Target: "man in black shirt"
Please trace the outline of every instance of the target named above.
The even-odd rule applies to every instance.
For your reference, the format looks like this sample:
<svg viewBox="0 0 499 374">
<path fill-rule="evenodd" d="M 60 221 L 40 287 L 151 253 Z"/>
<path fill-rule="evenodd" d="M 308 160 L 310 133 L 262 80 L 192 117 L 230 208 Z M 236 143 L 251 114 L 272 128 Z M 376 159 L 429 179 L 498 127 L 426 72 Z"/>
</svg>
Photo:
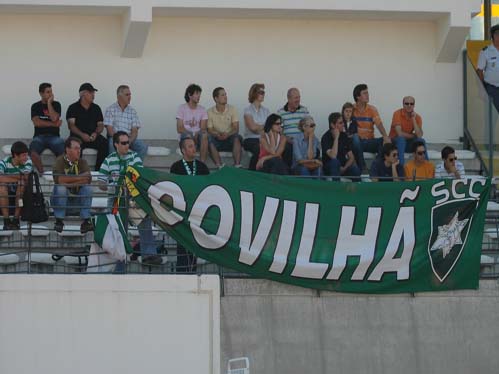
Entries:
<svg viewBox="0 0 499 374">
<path fill-rule="evenodd" d="M 33 163 L 41 174 L 44 171 L 40 155 L 47 147 L 57 156 L 61 155 L 64 151 L 64 140 L 60 137 L 60 133 L 59 129 L 62 123 L 61 117 L 61 107 L 60 103 L 54 100 L 54 96 L 51 83 L 41 83 L 39 86 L 39 92 L 41 100 L 31 105 L 31 118 L 34 125 L 34 134 L 33 139 L 30 145 L 30 153 Z"/>
<path fill-rule="evenodd" d="M 175 162 L 170 168 L 170 172 L 174 174 L 195 176 L 198 175 L 207 175 L 210 173 L 208 167 L 202 162 L 195 159 L 196 151 L 196 145 L 193 139 L 189 135 L 181 138 L 180 143 L 180 147 L 183 157 L 182 159 Z M 186 251 L 186 249 L 181 245 L 177 243 L 177 259 L 176 272 L 192 272 L 196 271 L 197 258 L 191 253 Z"/>
<path fill-rule="evenodd" d="M 325 175 L 329 175 L 335 177 L 344 176 L 351 177 L 352 180 L 360 180 L 361 171 L 356 165 L 354 156 L 352 152 L 352 144 L 350 139 L 344 129 L 344 121 L 342 116 L 338 111 L 330 114 L 328 119 L 329 123 L 329 130 L 322 136 L 321 141 L 323 163 L 323 167 Z"/>
<path fill-rule="evenodd" d="M 69 106 L 66 116 L 71 136 L 74 136 L 82 140 L 81 148 L 91 148 L 97 150 L 97 154 L 95 170 L 99 170 L 103 160 L 107 157 L 108 151 L 108 142 L 101 134 L 104 128 L 102 111 L 100 107 L 94 103 L 96 89 L 89 83 L 85 83 L 80 86 L 79 93 L 80 99 Z"/>
<path fill-rule="evenodd" d="M 394 180 L 399 181 L 404 179 L 404 170 L 402 166 L 399 162 L 398 153 L 397 147 L 392 143 L 387 143 L 383 145 L 382 151 L 383 155 L 383 159 L 379 158 L 373 161 L 370 171 L 370 175 L 373 181 L 392 181 Z"/>
</svg>

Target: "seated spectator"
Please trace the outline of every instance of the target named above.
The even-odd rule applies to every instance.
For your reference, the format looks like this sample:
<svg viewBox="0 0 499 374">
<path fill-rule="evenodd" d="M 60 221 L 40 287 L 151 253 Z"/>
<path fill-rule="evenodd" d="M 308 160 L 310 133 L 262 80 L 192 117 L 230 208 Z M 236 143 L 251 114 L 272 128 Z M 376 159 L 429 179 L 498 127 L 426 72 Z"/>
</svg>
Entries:
<svg viewBox="0 0 499 374">
<path fill-rule="evenodd" d="M 210 173 L 208 167 L 202 161 L 196 160 L 196 146 L 194 140 L 189 137 L 183 137 L 180 141 L 179 146 L 183 156 L 181 160 L 179 160 L 172 164 L 170 171 L 173 174 L 194 176 L 201 175 L 207 175 Z M 196 272 L 197 258 L 192 253 L 187 251 L 181 244 L 177 243 L 177 259 L 176 268 L 177 272 Z"/>
<path fill-rule="evenodd" d="M 406 180 L 421 180 L 434 178 L 435 174 L 435 167 L 433 163 L 427 160 L 425 156 L 426 152 L 426 147 L 424 142 L 420 141 L 414 141 L 413 144 L 413 159 L 407 162 L 404 168 L 405 172 Z M 400 153 L 399 155 L 399 161 L 400 159 Z"/>
<path fill-rule="evenodd" d="M 213 98 L 216 104 L 208 110 L 208 131 L 210 135 L 210 150 L 216 166 L 220 168 L 222 164 L 219 151 L 233 151 L 234 166 L 237 168 L 241 167 L 241 145 L 242 139 L 239 133 L 239 116 L 236 108 L 227 103 L 227 94 L 223 87 L 216 87 L 213 92 Z"/>
<path fill-rule="evenodd" d="M 465 177 L 465 170 L 463 165 L 461 162 L 457 161 L 457 157 L 453 148 L 449 146 L 445 146 L 441 152 L 442 162 L 436 166 L 435 174 L 435 178 L 454 178 L 459 179 Z"/>
<path fill-rule="evenodd" d="M 358 134 L 358 124 L 356 120 L 353 116 L 353 112 L 354 106 L 351 102 L 347 102 L 343 105 L 342 110 L 342 114 L 344 125 L 344 129 L 346 132 L 349 138 L 352 138 L 354 134 Z"/>
<path fill-rule="evenodd" d="M 244 121 L 246 130 L 243 145 L 244 149 L 252 153 L 249 165 L 249 170 L 256 170 L 256 165 L 258 161 L 260 150 L 260 140 L 263 130 L 265 122 L 270 113 L 268 109 L 262 105 L 265 95 L 265 85 L 256 83 L 251 86 L 248 97 L 250 104 L 244 111 Z"/>
<path fill-rule="evenodd" d="M 113 200 L 119 197 L 120 189 L 127 187 L 122 183 L 128 166 L 137 167 L 143 167 L 142 161 L 136 152 L 129 150 L 129 137 L 127 133 L 123 131 L 118 131 L 113 135 L 113 139 L 115 151 L 105 158 L 99 171 L 103 176 L 99 178 L 100 184 L 100 188 L 107 191 L 108 185 L 115 187 L 115 194 Z M 149 265 L 158 265 L 162 264 L 162 260 L 161 256 L 157 255 L 157 250 L 154 241 L 152 230 L 152 222 L 150 217 L 146 216 L 138 226 L 142 263 Z M 126 214 L 128 209 L 123 209 L 123 204 L 120 204 L 120 210 Z M 123 265 L 118 265 L 118 271 L 123 270 Z"/>
<path fill-rule="evenodd" d="M 11 146 L 11 155 L 0 161 L 0 205 L 2 213 L 4 219 L 3 230 L 20 230 L 20 224 L 19 220 L 21 209 L 19 202 L 22 198 L 25 185 L 27 181 L 27 176 L 33 169 L 32 162 L 28 155 L 28 148 L 25 143 L 18 141 Z M 10 216 L 13 209 L 13 217 Z"/>
<path fill-rule="evenodd" d="M 298 127 L 301 132 L 297 135 L 295 137 L 293 141 L 293 170 L 295 174 L 305 176 L 320 176 L 320 173 L 322 165 L 320 158 L 320 145 L 318 140 L 314 133 L 316 125 L 313 118 L 310 116 L 306 116 L 300 120 Z"/>
<path fill-rule="evenodd" d="M 352 180 L 360 180 L 361 171 L 360 170 L 355 163 L 355 160 L 352 151 L 351 141 L 344 129 L 344 123 L 341 113 L 335 112 L 330 114 L 328 120 L 330 129 L 323 135 L 321 139 L 323 168 L 325 175 L 336 177 L 342 176 L 353 177 Z"/>
<path fill-rule="evenodd" d="M 130 143 L 130 149 L 136 152 L 143 161 L 147 153 L 148 147 L 142 140 L 138 139 L 138 132 L 141 124 L 136 111 L 130 104 L 131 100 L 131 92 L 129 86 L 125 85 L 120 85 L 117 89 L 117 102 L 114 103 L 106 109 L 104 117 L 104 126 L 106 126 L 108 143 L 108 153 L 114 152 L 113 139 L 114 132 L 123 131 L 129 135 Z"/>
<path fill-rule="evenodd" d="M 383 159 L 378 158 L 372 162 L 370 173 L 371 179 L 374 181 L 381 181 L 383 182 L 397 180 L 404 180 L 404 168 L 400 165 L 398 157 L 398 152 L 395 145 L 391 143 L 387 143 L 382 146 Z"/>
<path fill-rule="evenodd" d="M 390 138 L 397 147 L 399 155 L 399 159 L 402 166 L 404 165 L 404 153 L 413 151 L 413 144 L 416 142 L 422 142 L 425 146 L 425 140 L 421 137 L 423 136 L 422 125 L 422 117 L 414 111 L 415 107 L 415 99 L 411 96 L 407 96 L 403 98 L 403 107 L 394 112 L 390 131 Z M 425 158 L 428 159 L 428 155 L 425 149 Z"/>
<path fill-rule="evenodd" d="M 102 111 L 98 105 L 94 103 L 96 89 L 89 83 L 85 83 L 80 86 L 79 92 L 80 98 L 77 102 L 70 105 L 66 113 L 66 117 L 70 131 L 70 136 L 76 137 L 83 141 L 81 145 L 82 150 L 86 148 L 97 149 L 97 154 L 95 170 L 99 170 L 102 163 L 108 153 L 108 142 L 101 134 L 104 128 Z"/>
<path fill-rule="evenodd" d="M 376 108 L 369 104 L 369 92 L 366 84 L 358 84 L 353 91 L 353 95 L 355 102 L 353 113 L 358 125 L 358 132 L 352 136 L 353 151 L 359 167 L 362 171 L 367 167 L 362 153 L 367 152 L 374 153 L 381 157 L 381 153 L 383 144 L 391 142 Z M 383 138 L 375 138 L 374 135 L 374 125 L 381 134 Z"/>
<path fill-rule="evenodd" d="M 203 106 L 199 105 L 202 90 L 200 86 L 196 84 L 190 84 L 186 89 L 184 96 L 186 103 L 179 106 L 177 110 L 176 121 L 177 119 L 177 132 L 179 135 L 179 140 L 185 137 L 190 137 L 195 141 L 197 150 L 200 152 L 200 158 L 202 162 L 206 162 L 208 154 L 208 134 L 207 129 L 208 115 L 206 110 Z"/>
<path fill-rule="evenodd" d="M 35 128 L 33 140 L 30 145 L 30 155 L 33 163 L 39 172 L 43 174 L 44 170 L 41 160 L 41 154 L 47 147 L 57 156 L 61 155 L 64 151 L 64 141 L 60 136 L 60 129 L 62 122 L 61 117 L 61 106 L 59 102 L 55 101 L 51 83 L 41 83 L 39 86 L 39 92 L 41 100 L 35 103 L 31 107 L 31 118 Z"/>
<path fill-rule="evenodd" d="M 286 136 L 282 134 L 282 118 L 276 114 L 272 114 L 266 119 L 263 131 L 260 137 L 259 158 L 255 169 L 268 173 L 283 175 L 289 175 L 289 168 L 287 164 L 282 158 L 287 142 Z"/>
<path fill-rule="evenodd" d="M 51 203 L 56 220 L 54 226 L 54 230 L 58 232 L 62 232 L 64 227 L 64 219 L 68 208 L 78 208 L 80 217 L 83 221 L 80 227 L 80 232 L 83 234 L 94 229 L 91 219 L 92 190 L 91 183 L 92 178 L 90 169 L 86 160 L 80 158 L 81 152 L 81 140 L 75 137 L 68 137 L 65 142 L 65 153 L 56 159 L 53 168 L 54 187 L 51 199 Z"/>
</svg>

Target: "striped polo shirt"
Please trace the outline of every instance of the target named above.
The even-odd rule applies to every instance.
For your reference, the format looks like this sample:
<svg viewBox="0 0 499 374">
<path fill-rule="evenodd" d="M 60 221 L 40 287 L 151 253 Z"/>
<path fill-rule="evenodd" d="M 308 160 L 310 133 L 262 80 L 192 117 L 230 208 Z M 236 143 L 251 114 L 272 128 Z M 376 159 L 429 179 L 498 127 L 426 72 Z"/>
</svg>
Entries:
<svg viewBox="0 0 499 374">
<path fill-rule="evenodd" d="M 144 167 L 141 159 L 137 153 L 129 150 L 127 154 L 123 156 L 119 156 L 117 152 L 113 152 L 104 160 L 99 171 L 103 176 L 99 176 L 99 180 L 106 183 L 110 181 L 114 184 L 118 181 L 111 177 L 116 176 L 121 176 L 125 175 L 126 170 L 128 166 L 137 167 Z"/>
<path fill-rule="evenodd" d="M 13 174 L 18 174 L 22 173 L 25 174 L 29 173 L 33 170 L 33 166 L 30 157 L 25 164 L 17 165 L 17 166 L 13 164 L 12 160 L 12 156 L 9 156 L 4 159 L 0 161 L 0 174 L 6 174 L 4 175 Z"/>
<path fill-rule="evenodd" d="M 305 117 L 311 115 L 306 107 L 301 105 L 293 112 L 288 110 L 288 103 L 285 106 L 278 110 L 277 114 L 282 117 L 283 127 L 283 131 L 284 135 L 289 136 L 294 138 L 297 135 L 301 133 L 298 127 L 300 120 Z"/>
<path fill-rule="evenodd" d="M 374 125 L 378 125 L 381 123 L 381 119 L 377 110 L 375 107 L 369 104 L 366 104 L 366 108 L 363 110 L 357 107 L 357 104 L 354 104 L 353 116 L 354 116 L 358 124 L 358 134 L 359 138 L 364 139 L 374 139 Z"/>
</svg>

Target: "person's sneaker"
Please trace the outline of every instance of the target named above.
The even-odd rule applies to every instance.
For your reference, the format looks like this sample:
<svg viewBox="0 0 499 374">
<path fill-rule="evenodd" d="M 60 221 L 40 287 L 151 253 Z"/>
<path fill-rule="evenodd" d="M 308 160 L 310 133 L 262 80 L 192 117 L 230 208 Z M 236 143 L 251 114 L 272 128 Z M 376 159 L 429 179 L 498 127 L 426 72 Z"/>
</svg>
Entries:
<svg viewBox="0 0 499 374">
<path fill-rule="evenodd" d="M 11 230 L 11 222 L 10 218 L 4 218 L 3 223 L 3 230 L 6 231 Z"/>
<path fill-rule="evenodd" d="M 162 257 L 159 255 L 145 255 L 147 256 L 142 256 L 142 264 L 147 265 L 161 265 L 162 263 Z"/>
<path fill-rule="evenodd" d="M 90 219 L 85 219 L 81 224 L 80 228 L 80 232 L 83 234 L 87 233 L 87 232 L 95 230 L 92 222 Z"/>
<path fill-rule="evenodd" d="M 57 217 L 54 226 L 54 230 L 59 233 L 61 233 L 63 231 L 64 227 L 64 223 L 62 219 L 58 218 Z"/>
<path fill-rule="evenodd" d="M 11 226 L 10 230 L 20 230 L 20 223 L 19 218 L 16 217 L 11 220 L 10 228 Z"/>
</svg>

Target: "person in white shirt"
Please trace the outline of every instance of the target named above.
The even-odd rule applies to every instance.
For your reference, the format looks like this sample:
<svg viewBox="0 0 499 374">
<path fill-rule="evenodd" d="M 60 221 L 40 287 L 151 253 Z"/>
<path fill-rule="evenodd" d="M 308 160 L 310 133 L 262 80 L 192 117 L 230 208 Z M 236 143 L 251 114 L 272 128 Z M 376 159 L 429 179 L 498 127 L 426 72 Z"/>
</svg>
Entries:
<svg viewBox="0 0 499 374">
<path fill-rule="evenodd" d="M 449 146 L 447 146 L 442 149 L 441 154 L 442 158 L 442 162 L 436 166 L 435 173 L 435 178 L 453 178 L 460 179 L 465 177 L 465 170 L 463 165 L 461 162 L 457 161 L 457 157 L 453 148 Z"/>
</svg>

